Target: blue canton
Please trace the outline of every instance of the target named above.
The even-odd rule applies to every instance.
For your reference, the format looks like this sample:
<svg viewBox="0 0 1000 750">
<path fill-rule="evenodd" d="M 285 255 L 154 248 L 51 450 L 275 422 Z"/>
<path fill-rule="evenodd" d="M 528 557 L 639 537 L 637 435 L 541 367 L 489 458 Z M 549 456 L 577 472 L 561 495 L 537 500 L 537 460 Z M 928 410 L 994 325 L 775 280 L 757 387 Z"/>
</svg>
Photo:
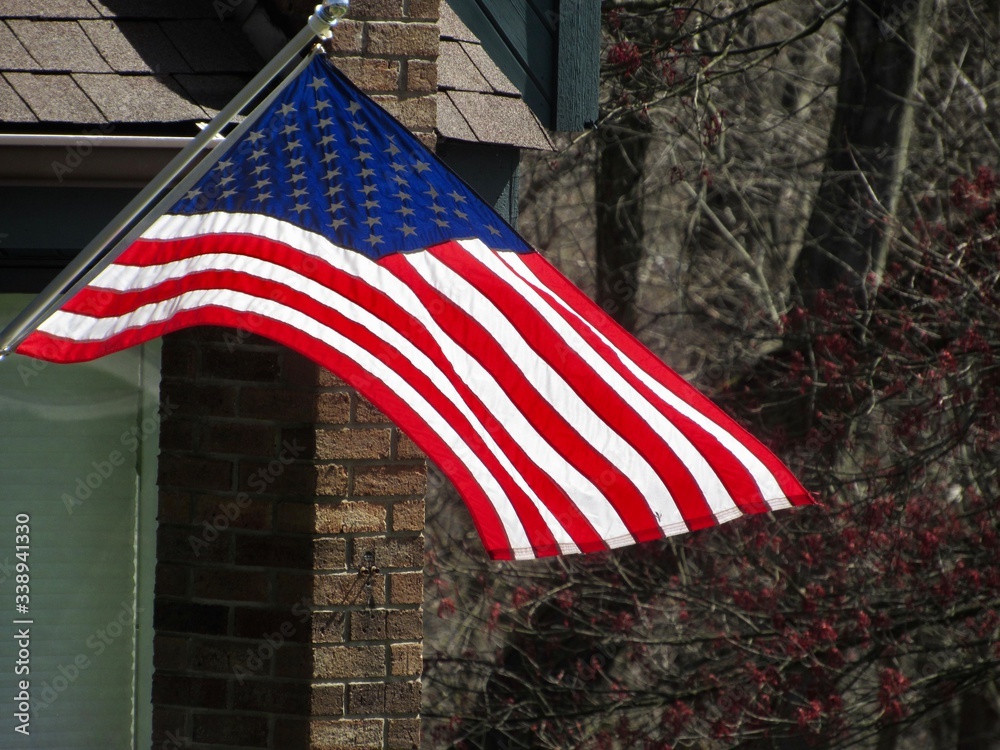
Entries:
<svg viewBox="0 0 1000 750">
<path fill-rule="evenodd" d="M 531 249 L 494 211 L 389 114 L 354 87 L 318 54 L 245 133 L 168 213 L 195 214 L 219 211 L 264 214 L 321 234 L 338 245 L 377 259 L 396 252 L 418 251 L 449 240 L 478 238 L 494 249 L 531 253 Z"/>
</svg>

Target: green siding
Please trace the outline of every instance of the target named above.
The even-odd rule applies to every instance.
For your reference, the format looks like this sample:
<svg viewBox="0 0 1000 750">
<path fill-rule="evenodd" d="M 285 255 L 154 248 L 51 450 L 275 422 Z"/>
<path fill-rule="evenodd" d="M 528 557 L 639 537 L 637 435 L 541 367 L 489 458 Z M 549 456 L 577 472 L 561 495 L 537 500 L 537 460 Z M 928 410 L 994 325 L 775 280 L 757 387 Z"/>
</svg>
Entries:
<svg viewBox="0 0 1000 750">
<path fill-rule="evenodd" d="M 518 214 L 518 183 L 520 150 L 514 147 L 449 140 L 438 144 L 437 155 L 482 198 L 493 207 L 516 230 Z"/>
</svg>

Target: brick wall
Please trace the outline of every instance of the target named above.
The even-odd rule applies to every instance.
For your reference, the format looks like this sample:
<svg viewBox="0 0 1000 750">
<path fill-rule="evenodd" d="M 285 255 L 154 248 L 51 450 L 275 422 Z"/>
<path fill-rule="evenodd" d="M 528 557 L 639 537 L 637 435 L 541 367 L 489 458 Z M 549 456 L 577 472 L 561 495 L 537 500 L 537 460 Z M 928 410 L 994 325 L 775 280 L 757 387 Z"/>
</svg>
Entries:
<svg viewBox="0 0 1000 750">
<path fill-rule="evenodd" d="M 164 337 L 161 398 L 176 407 L 162 424 L 155 603 L 153 748 L 319 750 L 338 748 L 399 749 L 419 746 L 425 463 L 419 450 L 376 409 L 345 384 L 296 353 L 247 333 L 202 327 Z M 341 21 L 327 47 L 336 64 L 430 146 L 434 144 L 438 0 L 354 0 L 350 19 Z"/>
</svg>

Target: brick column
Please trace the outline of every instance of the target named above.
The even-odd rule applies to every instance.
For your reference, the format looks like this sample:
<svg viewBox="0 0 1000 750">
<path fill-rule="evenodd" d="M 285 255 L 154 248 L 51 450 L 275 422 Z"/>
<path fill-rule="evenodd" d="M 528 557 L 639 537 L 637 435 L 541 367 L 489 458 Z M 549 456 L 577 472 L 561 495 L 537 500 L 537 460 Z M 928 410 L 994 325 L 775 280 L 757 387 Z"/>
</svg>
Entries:
<svg viewBox="0 0 1000 750">
<path fill-rule="evenodd" d="M 162 399 L 172 407 L 161 434 L 159 534 L 155 607 L 154 748 L 171 747 L 241 747 L 280 750 L 344 748 L 416 748 L 419 740 L 425 465 L 420 451 L 375 408 L 337 378 L 293 352 L 242 332 L 206 327 L 168 336 L 164 343 Z"/>
</svg>

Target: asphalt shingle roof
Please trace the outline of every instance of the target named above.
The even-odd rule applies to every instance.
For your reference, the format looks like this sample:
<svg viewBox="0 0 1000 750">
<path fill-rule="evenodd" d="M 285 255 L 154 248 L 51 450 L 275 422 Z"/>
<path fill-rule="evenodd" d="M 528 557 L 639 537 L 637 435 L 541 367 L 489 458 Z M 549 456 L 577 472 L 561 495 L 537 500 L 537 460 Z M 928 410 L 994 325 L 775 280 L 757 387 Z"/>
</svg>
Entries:
<svg viewBox="0 0 1000 750">
<path fill-rule="evenodd" d="M 475 36 L 446 3 L 441 3 L 439 25 L 441 36 L 438 63 L 438 131 L 444 137 L 458 140 L 509 145 L 540 150 L 552 150 L 553 146 L 545 130 L 522 99 L 517 89 L 491 60 Z"/>
<path fill-rule="evenodd" d="M 3 0 L 0 13 L 0 126 L 39 126 L 120 124 L 126 133 L 131 126 L 160 126 L 171 132 L 195 132 L 194 122 L 209 120 L 263 64 L 242 32 L 221 20 L 213 3 L 206 0 Z"/>
</svg>

